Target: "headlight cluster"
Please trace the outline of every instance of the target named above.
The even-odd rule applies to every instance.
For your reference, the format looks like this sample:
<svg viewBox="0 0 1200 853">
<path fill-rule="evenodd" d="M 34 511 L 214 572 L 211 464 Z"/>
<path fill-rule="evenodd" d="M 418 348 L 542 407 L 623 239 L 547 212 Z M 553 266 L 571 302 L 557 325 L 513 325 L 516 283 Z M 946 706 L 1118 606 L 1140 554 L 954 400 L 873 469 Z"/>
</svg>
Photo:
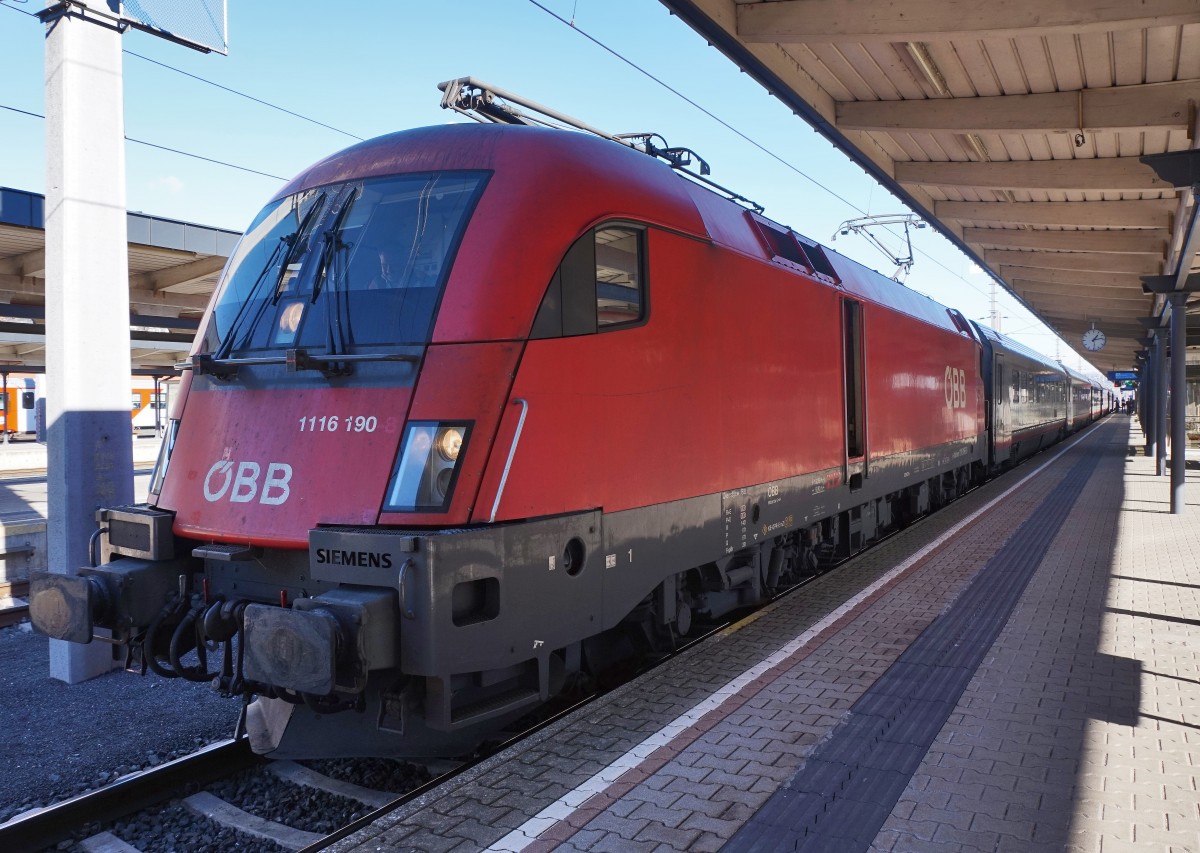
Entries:
<svg viewBox="0 0 1200 853">
<path fill-rule="evenodd" d="M 408 424 L 397 465 L 388 488 L 385 511 L 444 511 L 448 508 L 457 472 L 457 465 L 469 433 L 469 425 L 427 422 Z"/>
</svg>

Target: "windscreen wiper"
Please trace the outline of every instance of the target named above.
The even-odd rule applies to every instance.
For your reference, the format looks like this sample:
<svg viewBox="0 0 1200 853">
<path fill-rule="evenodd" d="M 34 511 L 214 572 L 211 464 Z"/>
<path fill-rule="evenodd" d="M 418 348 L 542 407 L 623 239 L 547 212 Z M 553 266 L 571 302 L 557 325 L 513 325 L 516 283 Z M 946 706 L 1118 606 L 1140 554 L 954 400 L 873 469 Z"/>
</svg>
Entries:
<svg viewBox="0 0 1200 853">
<path fill-rule="evenodd" d="M 314 201 L 294 232 L 282 236 L 244 300 L 230 327 L 229 332 L 215 353 L 207 356 L 210 363 L 236 361 L 228 358 L 239 338 L 243 344 L 258 325 L 267 306 L 276 304 L 281 294 L 280 285 L 299 249 L 305 242 L 305 237 L 315 217 L 316 212 L 322 207 L 326 193 L 321 193 Z M 279 272 L 274 281 L 275 292 L 270 300 L 262 299 L 251 322 L 245 323 L 246 312 L 258 295 L 263 283 L 286 244 L 287 250 L 279 264 Z"/>
<path fill-rule="evenodd" d="M 378 353 L 344 354 L 332 356 L 312 356 L 303 348 L 285 350 L 285 355 L 218 359 L 207 353 L 193 355 L 190 360 L 176 363 L 174 367 L 178 370 L 192 370 L 195 375 L 210 375 L 225 377 L 232 375 L 239 366 L 285 364 L 289 371 L 310 370 L 319 370 L 327 375 L 337 373 L 338 366 L 345 363 L 384 362 L 400 362 L 415 365 L 421 361 L 422 355 L 417 353 Z"/>
</svg>

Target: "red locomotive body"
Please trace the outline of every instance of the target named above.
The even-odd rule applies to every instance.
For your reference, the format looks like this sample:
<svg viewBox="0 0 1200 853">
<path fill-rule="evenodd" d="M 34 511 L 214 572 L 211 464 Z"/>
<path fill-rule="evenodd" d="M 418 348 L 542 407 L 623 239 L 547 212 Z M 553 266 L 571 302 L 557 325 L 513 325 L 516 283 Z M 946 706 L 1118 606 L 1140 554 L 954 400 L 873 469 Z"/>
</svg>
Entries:
<svg viewBox="0 0 1200 853">
<path fill-rule="evenodd" d="M 685 179 L 643 153 L 584 135 L 532 128 L 458 125 L 399 133 L 355 146 L 312 167 L 268 203 L 231 260 L 194 350 L 147 507 L 108 510 L 107 562 L 79 578 L 40 580 L 32 603 L 40 630 L 84 642 L 99 625 L 141 648 L 151 668 L 216 681 L 227 693 L 257 695 L 247 722 L 256 749 L 277 754 L 439 754 L 460 750 L 631 645 L 669 646 L 693 621 L 752 604 L 964 491 L 997 460 L 987 434 L 992 368 L 1006 341 L 934 302 Z M 203 645 L 237 638 L 238 662 L 209 673 Z M 1003 411 L 1025 412 L 1019 393 Z"/>
</svg>

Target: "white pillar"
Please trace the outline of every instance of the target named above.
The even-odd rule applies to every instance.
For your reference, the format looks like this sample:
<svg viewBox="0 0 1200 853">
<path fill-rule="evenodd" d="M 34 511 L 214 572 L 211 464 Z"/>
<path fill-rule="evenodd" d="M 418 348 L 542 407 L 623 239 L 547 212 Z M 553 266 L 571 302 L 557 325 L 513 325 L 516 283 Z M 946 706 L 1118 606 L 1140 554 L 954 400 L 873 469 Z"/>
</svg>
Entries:
<svg viewBox="0 0 1200 853">
<path fill-rule="evenodd" d="M 46 153 L 46 330 L 48 454 L 48 555 L 50 570 L 72 574 L 89 563 L 88 545 L 98 507 L 133 503 L 130 401 L 130 350 L 121 38 L 111 23 L 74 8 L 46 24 L 45 59 Z M 103 642 L 80 645 L 51 640 L 50 676 L 73 684 L 111 669 L 111 647 Z"/>
</svg>

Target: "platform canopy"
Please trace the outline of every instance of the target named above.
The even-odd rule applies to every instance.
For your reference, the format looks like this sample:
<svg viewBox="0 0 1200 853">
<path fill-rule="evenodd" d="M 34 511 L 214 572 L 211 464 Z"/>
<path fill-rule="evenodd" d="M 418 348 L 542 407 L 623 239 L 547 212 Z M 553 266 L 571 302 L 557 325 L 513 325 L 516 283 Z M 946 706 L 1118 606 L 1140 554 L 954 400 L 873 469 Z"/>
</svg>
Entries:
<svg viewBox="0 0 1200 853">
<path fill-rule="evenodd" d="M 1102 370 L 1128 370 L 1148 334 L 1138 320 L 1162 309 L 1143 289 L 1141 275 L 1186 275 L 1197 267 L 1192 189 L 1163 180 L 1141 157 L 1196 148 L 1200 76 L 1200 3 L 1196 0 L 725 0 L 660 0 L 989 271 L 1090 362 Z M 1080 336 L 1094 326 L 1108 337 L 1102 351 L 1084 349 Z"/>
<path fill-rule="evenodd" d="M 240 233 L 130 212 L 127 219 L 132 368 L 138 373 L 169 373 L 174 364 L 185 359 L 206 305 Z M 45 238 L 42 195 L 0 187 L 0 371 L 20 372 L 21 368 L 39 369 L 45 365 Z"/>
</svg>

